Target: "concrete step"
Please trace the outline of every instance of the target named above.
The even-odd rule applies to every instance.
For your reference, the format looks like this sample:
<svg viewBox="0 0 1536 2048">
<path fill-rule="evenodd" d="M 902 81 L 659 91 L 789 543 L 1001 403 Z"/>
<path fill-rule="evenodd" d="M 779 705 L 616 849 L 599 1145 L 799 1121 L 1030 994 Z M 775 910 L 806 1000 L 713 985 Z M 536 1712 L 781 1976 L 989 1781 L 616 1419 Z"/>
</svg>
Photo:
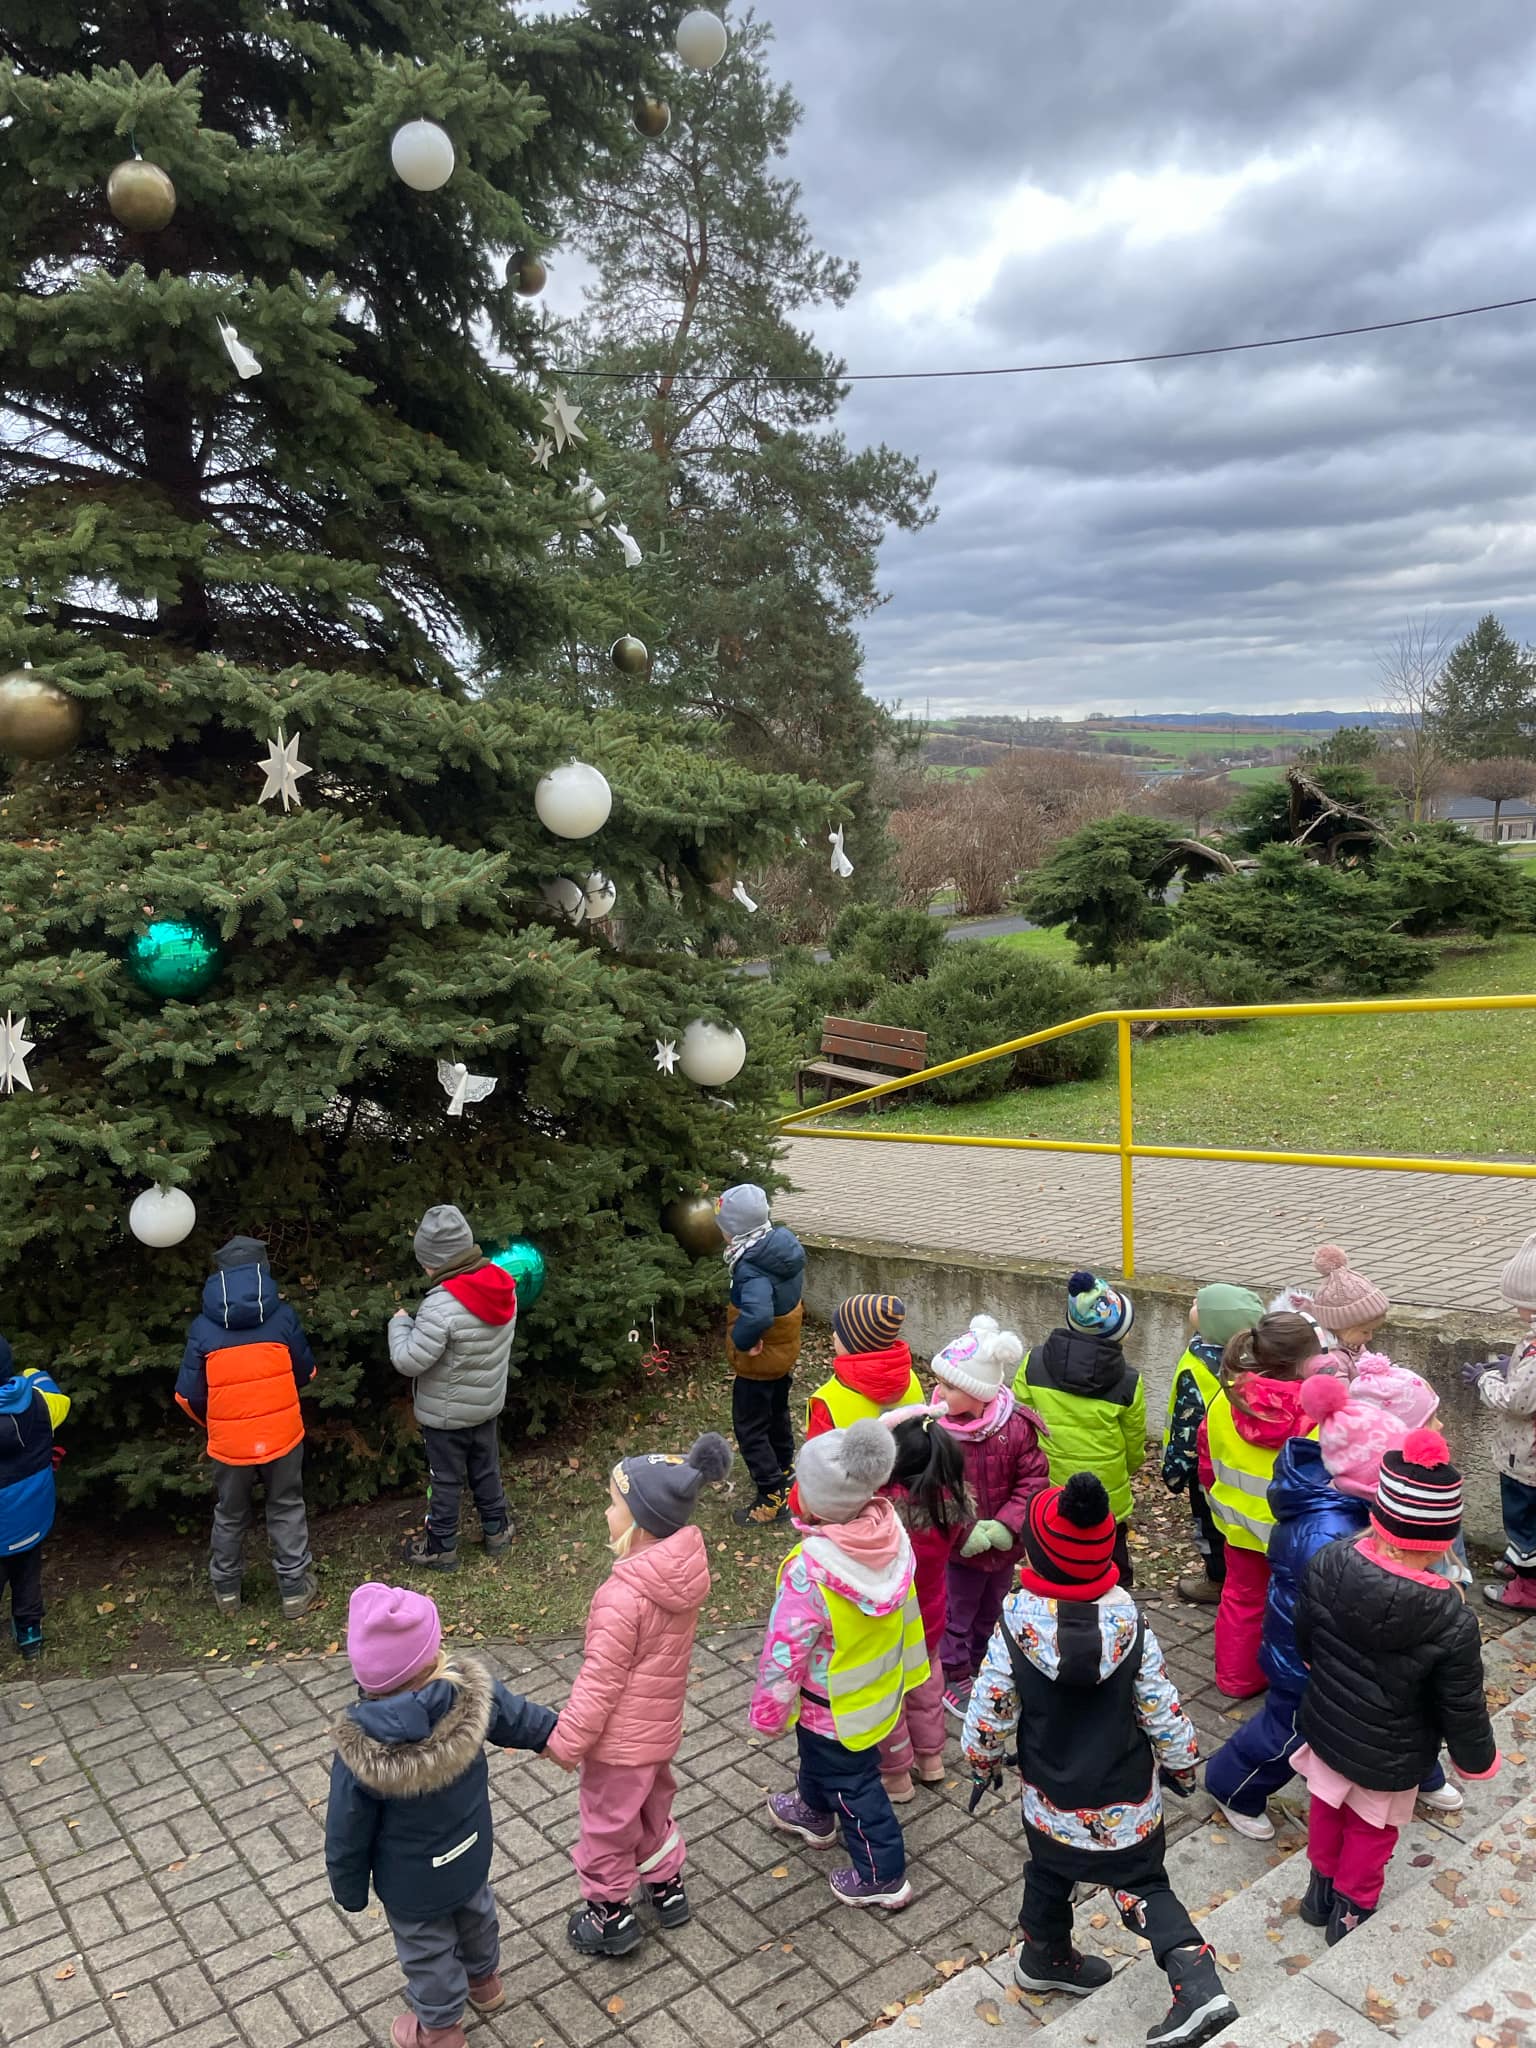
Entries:
<svg viewBox="0 0 1536 2048">
<path fill-rule="evenodd" d="M 1484 2048 L 1491 2042 L 1505 2048 L 1527 2041 L 1536 2022 L 1536 1940 L 1529 1929 L 1511 1938 L 1501 1952 L 1470 1980 L 1431 2018 L 1402 2037 L 1409 2048 Z M 1272 2036 L 1264 2048 L 1278 2048 Z"/>
</svg>

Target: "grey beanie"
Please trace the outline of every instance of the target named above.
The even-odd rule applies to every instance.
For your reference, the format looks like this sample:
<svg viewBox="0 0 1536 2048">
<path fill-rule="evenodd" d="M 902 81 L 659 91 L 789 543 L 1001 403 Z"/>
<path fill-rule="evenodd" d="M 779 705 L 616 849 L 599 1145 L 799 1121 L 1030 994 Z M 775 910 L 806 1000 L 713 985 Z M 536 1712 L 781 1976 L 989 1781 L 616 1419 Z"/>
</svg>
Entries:
<svg viewBox="0 0 1536 2048">
<path fill-rule="evenodd" d="M 701 1434 L 685 1456 L 646 1454 L 620 1460 L 613 1468 L 612 1481 L 639 1528 L 662 1539 L 673 1535 L 691 1519 L 701 1487 L 726 1477 L 733 1457 L 729 1444 L 716 1432 Z"/>
<path fill-rule="evenodd" d="M 741 1237 L 770 1224 L 771 1214 L 768 1198 L 762 1187 L 745 1182 L 726 1189 L 719 1198 L 717 1213 L 719 1226 L 723 1234 L 730 1239 Z"/>
<path fill-rule="evenodd" d="M 439 1270 L 467 1256 L 475 1250 L 475 1239 L 467 1220 L 455 1205 L 432 1206 L 424 1215 L 414 1237 L 413 1246 L 416 1258 L 425 1269 Z"/>
<path fill-rule="evenodd" d="M 1501 1291 L 1505 1298 L 1517 1307 L 1536 1308 L 1536 1233 L 1531 1233 L 1501 1270 Z"/>
<path fill-rule="evenodd" d="M 215 1253 L 215 1271 L 224 1272 L 247 1266 L 265 1266 L 268 1262 L 267 1246 L 260 1241 L 250 1237 L 236 1235 Z"/>
<path fill-rule="evenodd" d="M 802 1447 L 794 1467 L 801 1505 L 816 1518 L 833 1523 L 847 1522 L 859 1514 L 891 1476 L 896 1458 L 893 1434 L 880 1420 L 865 1419 L 808 1440 Z"/>
</svg>

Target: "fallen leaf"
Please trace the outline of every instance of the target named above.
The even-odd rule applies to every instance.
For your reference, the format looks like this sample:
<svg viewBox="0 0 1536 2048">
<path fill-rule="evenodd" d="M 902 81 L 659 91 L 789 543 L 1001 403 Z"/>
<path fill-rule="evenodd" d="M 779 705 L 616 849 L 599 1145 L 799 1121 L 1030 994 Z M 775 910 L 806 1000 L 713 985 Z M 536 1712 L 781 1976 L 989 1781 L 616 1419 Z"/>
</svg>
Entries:
<svg viewBox="0 0 1536 2048">
<path fill-rule="evenodd" d="M 1442 1947 L 1438 1947 L 1429 1953 L 1428 1961 L 1442 1968 L 1454 1967 L 1456 1958 L 1452 1952 Z"/>
<path fill-rule="evenodd" d="M 1526 1764 L 1527 1756 L 1522 1752 L 1515 1751 L 1506 1754 L 1505 1761 L 1510 1764 L 1518 1766 Z"/>
<path fill-rule="evenodd" d="M 29 1760 L 30 1766 L 34 1768 L 41 1766 L 47 1759 L 47 1754 L 43 1753 L 36 1756 Z"/>
<path fill-rule="evenodd" d="M 1443 1869 L 1431 1881 L 1431 1887 L 1442 1896 L 1454 1900 L 1458 1894 L 1465 1874 L 1451 1869 Z"/>
<path fill-rule="evenodd" d="M 773 1867 L 770 1874 L 773 1878 L 779 1880 L 786 1879 L 789 1874 L 787 1866 L 781 1866 Z"/>
<path fill-rule="evenodd" d="M 936 1966 L 936 1972 L 941 1979 L 947 1979 L 966 1967 L 964 1958 L 940 1959 Z"/>
<path fill-rule="evenodd" d="M 1492 2020 L 1494 2016 L 1494 2007 L 1486 2000 L 1465 2010 L 1463 2016 L 1476 2021 Z"/>
<path fill-rule="evenodd" d="M 96 1612 L 98 1616 L 107 1616 L 115 1611 L 116 1603 L 111 1601 L 104 1601 L 96 1605 Z"/>
<path fill-rule="evenodd" d="M 606 2001 L 605 2009 L 611 2015 L 616 2016 L 624 2010 L 626 2001 L 621 1995 L 615 1994 Z"/>
<path fill-rule="evenodd" d="M 1423 1868 L 1428 1867 L 1432 1864 L 1434 1859 L 1431 1854 L 1426 1853 L 1410 1858 L 1410 1866 L 1416 1868 Z"/>
<path fill-rule="evenodd" d="M 1520 1990 L 1513 1990 L 1506 1994 L 1510 2003 L 1522 2010 L 1530 2010 L 1536 2006 L 1536 2001 L 1530 1994 Z"/>
<path fill-rule="evenodd" d="M 1236 1953 L 1221 1954 L 1218 1959 L 1222 1966 L 1231 1970 L 1235 1970 L 1241 1966 L 1241 1955 Z"/>
<path fill-rule="evenodd" d="M 904 2015 L 904 2022 L 910 2029 L 920 2029 L 923 2023 L 922 2012 L 917 2009 L 909 2009 Z"/>
<path fill-rule="evenodd" d="M 985 2023 L 992 2026 L 1001 2025 L 1001 2013 L 998 2004 L 993 1999 L 982 1999 L 976 2003 L 974 2010 L 977 2016 Z"/>
<path fill-rule="evenodd" d="M 337 1654 L 340 1648 L 339 1640 L 327 1643 L 325 1654 L 329 1656 Z"/>
<path fill-rule="evenodd" d="M 1395 2021 L 1398 2016 L 1397 2009 L 1393 2002 L 1385 1998 L 1373 1987 L 1367 1987 L 1364 2008 L 1365 2016 L 1375 2024 L 1383 2026 Z"/>
<path fill-rule="evenodd" d="M 125 1990 L 118 1990 L 110 1993 L 109 1997 L 111 2001 L 118 2001 L 126 1998 L 130 1994 Z"/>
<path fill-rule="evenodd" d="M 1498 2048 L 1498 2045 L 1492 2036 L 1480 2033 L 1473 2037 L 1473 2048 Z"/>
<path fill-rule="evenodd" d="M 65 1963 L 54 1972 L 54 1976 L 57 1981 L 65 1981 L 71 1979 L 76 1975 L 75 1966 L 71 1963 Z"/>
<path fill-rule="evenodd" d="M 175 1861 L 165 1867 L 167 1873 L 177 1872 L 185 1868 L 187 1859 L 183 1858 Z"/>
<path fill-rule="evenodd" d="M 1499 1896 L 1505 1903 L 1513 1905 L 1521 1903 L 1521 1894 L 1512 1887 L 1503 1887 L 1500 1892 Z"/>
</svg>

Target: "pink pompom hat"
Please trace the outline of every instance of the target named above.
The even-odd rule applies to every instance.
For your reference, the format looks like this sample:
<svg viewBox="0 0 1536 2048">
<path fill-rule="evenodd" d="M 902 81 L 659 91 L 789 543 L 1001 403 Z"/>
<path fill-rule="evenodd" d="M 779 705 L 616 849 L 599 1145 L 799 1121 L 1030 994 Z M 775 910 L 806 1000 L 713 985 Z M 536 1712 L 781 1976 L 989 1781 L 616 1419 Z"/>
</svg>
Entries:
<svg viewBox="0 0 1536 2048">
<path fill-rule="evenodd" d="M 1298 1395 L 1303 1412 L 1315 1423 L 1324 1465 L 1339 1492 L 1364 1500 L 1375 1500 L 1383 1456 L 1401 1445 L 1409 1433 L 1408 1426 L 1386 1408 L 1355 1398 L 1354 1389 L 1338 1377 L 1323 1373 L 1305 1380 Z"/>
<path fill-rule="evenodd" d="M 1324 1244 L 1315 1251 L 1313 1264 L 1323 1280 L 1309 1295 L 1296 1294 L 1296 1307 L 1312 1315 L 1336 1335 L 1383 1320 L 1390 1312 L 1389 1298 L 1364 1276 L 1350 1267 L 1347 1254 L 1337 1246 Z"/>
</svg>

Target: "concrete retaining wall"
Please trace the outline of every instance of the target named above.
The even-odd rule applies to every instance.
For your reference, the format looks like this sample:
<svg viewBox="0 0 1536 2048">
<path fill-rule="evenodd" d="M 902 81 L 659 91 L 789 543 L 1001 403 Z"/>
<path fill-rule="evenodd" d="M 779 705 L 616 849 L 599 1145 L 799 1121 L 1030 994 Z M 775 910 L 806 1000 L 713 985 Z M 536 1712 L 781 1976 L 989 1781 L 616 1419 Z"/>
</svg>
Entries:
<svg viewBox="0 0 1536 2048">
<path fill-rule="evenodd" d="M 823 1320 L 849 1294 L 872 1291 L 896 1292 L 908 1304 L 906 1335 L 922 1360 L 965 1329 L 973 1314 L 990 1312 L 1031 1345 L 1063 1319 L 1065 1273 L 1061 1266 L 927 1251 L 849 1238 L 803 1234 L 808 1251 L 806 1306 Z M 1457 1377 L 1463 1363 L 1511 1348 L 1520 1330 L 1512 1317 L 1506 1322 L 1444 1312 L 1395 1310 L 1378 1340 L 1379 1348 L 1435 1385 L 1443 1400 L 1439 1419 L 1467 1481 L 1467 1533 L 1485 1544 L 1502 1546 L 1497 1479 L 1489 1461 L 1486 1413 Z M 1188 1309 L 1199 1281 L 1152 1274 L 1139 1277 L 1131 1288 L 1137 1315 L 1125 1352 L 1146 1378 L 1149 1427 L 1160 1436 L 1173 1368 L 1186 1345 Z"/>
</svg>

